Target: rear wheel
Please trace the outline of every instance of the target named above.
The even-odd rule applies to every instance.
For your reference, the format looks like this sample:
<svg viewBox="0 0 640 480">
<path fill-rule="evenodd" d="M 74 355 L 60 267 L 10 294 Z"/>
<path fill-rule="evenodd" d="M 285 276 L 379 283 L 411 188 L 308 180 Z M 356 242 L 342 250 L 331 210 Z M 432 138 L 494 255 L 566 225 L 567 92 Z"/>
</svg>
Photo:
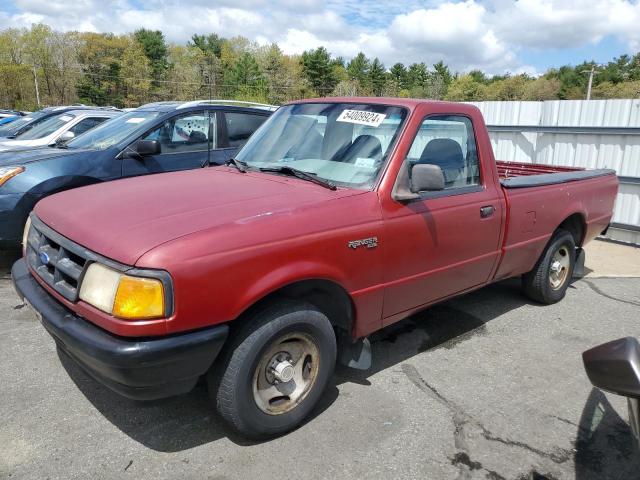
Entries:
<svg viewBox="0 0 640 480">
<path fill-rule="evenodd" d="M 303 302 L 285 301 L 269 307 L 256 314 L 236 335 L 220 363 L 216 363 L 209 374 L 209 390 L 220 414 L 236 431 L 249 438 L 262 438 L 284 433 L 295 428 L 307 417 L 317 403 L 328 383 L 334 370 L 336 355 L 336 340 L 332 325 L 324 314 L 311 305 Z"/>
<path fill-rule="evenodd" d="M 576 248 L 573 236 L 565 230 L 557 230 L 533 269 L 522 277 L 523 290 L 528 297 L 538 302 L 546 304 L 556 303 L 564 297 L 572 277 L 576 254 Z"/>
</svg>

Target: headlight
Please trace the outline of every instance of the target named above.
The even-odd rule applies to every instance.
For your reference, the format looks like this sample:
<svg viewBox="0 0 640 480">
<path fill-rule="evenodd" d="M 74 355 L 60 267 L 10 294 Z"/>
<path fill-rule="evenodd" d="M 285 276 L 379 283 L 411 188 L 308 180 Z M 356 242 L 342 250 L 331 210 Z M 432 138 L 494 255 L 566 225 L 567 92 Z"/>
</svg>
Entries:
<svg viewBox="0 0 640 480">
<path fill-rule="evenodd" d="M 0 187 L 10 179 L 19 174 L 25 171 L 24 167 L 4 167 L 0 168 Z"/>
<path fill-rule="evenodd" d="M 98 263 L 93 263 L 88 268 L 82 281 L 79 295 L 80 299 L 107 313 L 122 319 L 145 319 L 160 318 L 165 316 L 164 287 L 159 279 L 138 277 L 127 275 Z"/>
<path fill-rule="evenodd" d="M 30 215 L 27 219 L 24 229 L 23 234 L 22 241 L 23 255 L 25 254 L 27 246 L 28 236 L 31 225 L 31 218 Z"/>
</svg>

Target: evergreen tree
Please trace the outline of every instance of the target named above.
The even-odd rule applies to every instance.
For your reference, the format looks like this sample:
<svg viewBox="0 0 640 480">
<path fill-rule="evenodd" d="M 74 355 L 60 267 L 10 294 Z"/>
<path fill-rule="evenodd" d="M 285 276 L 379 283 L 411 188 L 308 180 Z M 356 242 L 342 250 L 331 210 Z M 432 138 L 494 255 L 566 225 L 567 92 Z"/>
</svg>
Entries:
<svg viewBox="0 0 640 480">
<path fill-rule="evenodd" d="M 391 67 L 390 72 L 390 78 L 397 83 L 398 88 L 403 89 L 408 89 L 408 79 L 407 70 L 403 63 L 396 63 Z"/>
<path fill-rule="evenodd" d="M 377 96 L 381 96 L 384 90 L 386 81 L 385 67 L 384 66 L 377 57 L 371 63 L 368 74 L 368 79 L 373 95 Z"/>
<path fill-rule="evenodd" d="M 154 31 L 141 28 L 134 33 L 134 37 L 141 45 L 147 58 L 149 59 L 155 88 L 158 86 L 158 81 L 162 79 L 169 67 L 167 58 L 168 56 L 168 48 L 162 32 L 158 30 Z"/>
<path fill-rule="evenodd" d="M 349 79 L 356 81 L 364 88 L 368 85 L 368 77 L 370 66 L 370 62 L 368 58 L 361 52 L 360 52 L 348 63 L 346 68 Z"/>
<path fill-rule="evenodd" d="M 301 60 L 303 73 L 315 91 L 322 96 L 327 95 L 332 92 L 338 82 L 335 74 L 330 55 L 324 47 L 320 47 L 314 50 L 306 51 L 302 54 Z"/>
</svg>

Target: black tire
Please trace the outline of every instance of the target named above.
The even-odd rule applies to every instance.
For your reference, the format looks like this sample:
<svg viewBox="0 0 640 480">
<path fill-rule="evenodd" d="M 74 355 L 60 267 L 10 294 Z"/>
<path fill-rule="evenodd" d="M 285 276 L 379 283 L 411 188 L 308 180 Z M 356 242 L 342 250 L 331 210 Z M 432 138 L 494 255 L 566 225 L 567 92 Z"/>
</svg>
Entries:
<svg viewBox="0 0 640 480">
<path fill-rule="evenodd" d="M 575 264 L 576 250 L 575 242 L 573 236 L 565 230 L 559 229 L 554 234 L 538 261 L 532 270 L 522 276 L 522 285 L 524 293 L 533 300 L 545 304 L 552 304 L 557 302 L 564 298 L 567 289 L 571 281 Z M 553 286 L 551 278 L 553 261 L 554 255 L 562 253 L 563 251 L 567 253 L 568 266 L 563 280 L 559 286 Z"/>
<path fill-rule="evenodd" d="M 334 371 L 337 351 L 335 334 L 331 324 L 326 316 L 311 304 L 288 300 L 283 300 L 261 310 L 246 322 L 234 335 L 219 362 L 215 363 L 208 375 L 209 394 L 215 402 L 219 414 L 236 431 L 247 438 L 260 439 L 285 433 L 297 427 L 311 412 L 323 393 Z M 307 339 L 311 339 L 317 348 L 319 358 L 313 381 L 306 393 L 295 406 L 283 413 L 275 414 L 265 413 L 254 397 L 254 379 L 259 374 L 255 371 L 279 339 L 291 335 L 300 335 Z"/>
</svg>

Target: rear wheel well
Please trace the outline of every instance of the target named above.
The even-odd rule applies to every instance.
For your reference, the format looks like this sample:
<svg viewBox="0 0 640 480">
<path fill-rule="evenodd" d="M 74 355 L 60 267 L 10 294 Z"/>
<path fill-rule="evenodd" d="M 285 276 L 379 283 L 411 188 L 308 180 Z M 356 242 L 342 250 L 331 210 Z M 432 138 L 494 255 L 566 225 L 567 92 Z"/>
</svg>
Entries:
<svg viewBox="0 0 640 480">
<path fill-rule="evenodd" d="M 351 336 L 354 313 L 354 308 L 351 298 L 344 288 L 332 281 L 319 279 L 313 279 L 296 282 L 283 287 L 267 295 L 250 307 L 241 317 L 248 318 L 269 304 L 277 302 L 283 298 L 308 302 L 313 305 L 327 316 L 334 329 Z"/>
<path fill-rule="evenodd" d="M 583 215 L 579 213 L 575 213 L 565 219 L 559 226 L 557 230 L 562 229 L 568 231 L 573 237 L 576 246 L 581 247 L 583 242 L 586 229 L 585 221 Z"/>
</svg>

